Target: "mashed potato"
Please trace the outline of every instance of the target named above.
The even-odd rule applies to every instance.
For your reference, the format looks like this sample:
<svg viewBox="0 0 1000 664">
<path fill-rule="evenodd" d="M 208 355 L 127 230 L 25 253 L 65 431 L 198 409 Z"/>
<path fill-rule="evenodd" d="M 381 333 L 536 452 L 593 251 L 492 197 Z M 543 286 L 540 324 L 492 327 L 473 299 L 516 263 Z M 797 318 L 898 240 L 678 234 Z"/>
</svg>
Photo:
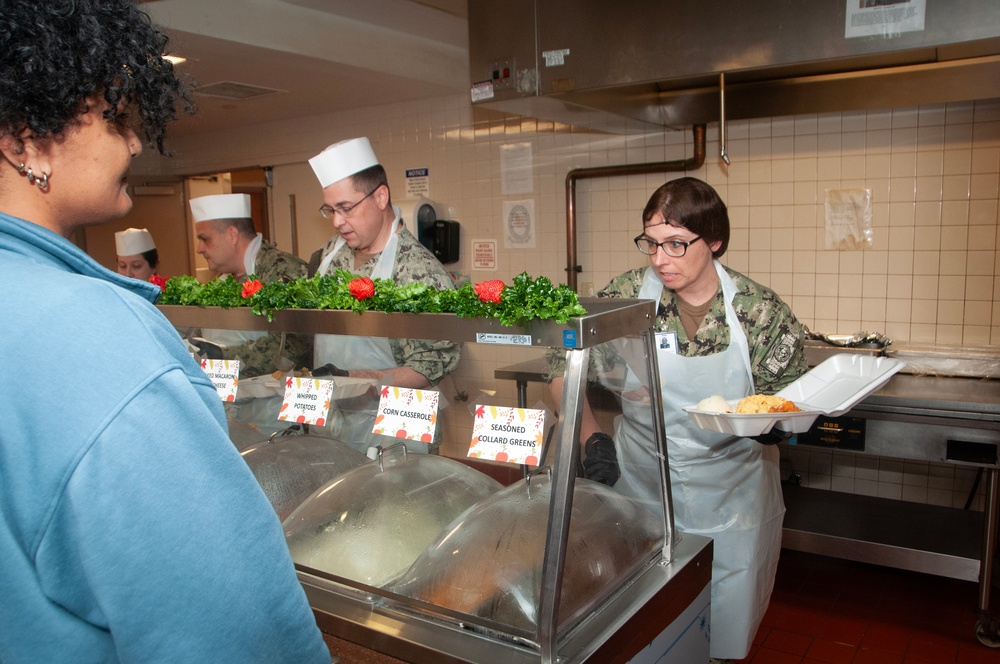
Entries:
<svg viewBox="0 0 1000 664">
<path fill-rule="evenodd" d="M 721 396 L 717 395 L 713 395 L 700 401 L 696 406 L 697 410 L 704 412 L 717 413 L 733 413 L 735 409 Z"/>
</svg>

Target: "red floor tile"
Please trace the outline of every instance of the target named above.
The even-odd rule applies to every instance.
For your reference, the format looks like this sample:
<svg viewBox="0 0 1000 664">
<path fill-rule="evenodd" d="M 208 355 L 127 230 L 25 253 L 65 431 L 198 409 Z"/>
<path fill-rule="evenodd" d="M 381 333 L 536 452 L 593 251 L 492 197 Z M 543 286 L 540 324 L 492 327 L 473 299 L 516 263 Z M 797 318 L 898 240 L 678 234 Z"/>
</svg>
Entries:
<svg viewBox="0 0 1000 664">
<path fill-rule="evenodd" d="M 871 623 L 863 636 L 861 644 L 862 649 L 881 651 L 902 655 L 906 652 L 913 630 L 909 628 L 890 623 Z"/>
<path fill-rule="evenodd" d="M 818 639 L 816 639 L 811 644 L 806 654 L 807 659 L 830 664 L 852 664 L 856 651 L 856 646 Z"/>
<path fill-rule="evenodd" d="M 785 630 L 773 628 L 762 645 L 762 649 L 767 649 L 776 650 L 800 656 L 805 654 L 812 640 L 811 636 Z"/>
<path fill-rule="evenodd" d="M 852 664 L 903 664 L 903 659 L 902 655 L 882 651 L 866 649 L 859 649 L 855 655 Z"/>
<path fill-rule="evenodd" d="M 756 654 L 750 664 L 801 664 L 802 656 L 777 650 L 773 650 L 768 648 L 761 648 Z"/>
<path fill-rule="evenodd" d="M 975 643 L 960 643 L 956 664 L 997 664 L 1000 660 L 1000 650 L 996 649 L 988 648 L 978 643 L 973 635 L 972 639 Z"/>
<path fill-rule="evenodd" d="M 952 663 L 956 661 L 958 650 L 958 644 L 956 640 L 930 631 L 916 630 L 911 639 L 906 655 L 906 662 Z"/>
<path fill-rule="evenodd" d="M 783 550 L 770 605 L 754 638 L 751 652 L 738 664 L 1000 664 L 1000 649 L 989 648 L 979 643 L 975 635 L 978 613 L 978 587 L 975 583 Z M 1000 588 L 993 592 L 994 605 L 1000 605 Z"/>
<path fill-rule="evenodd" d="M 826 620 L 817 633 L 817 638 L 854 646 L 859 646 L 868 626 L 869 619 L 838 615 L 828 615 Z"/>
<path fill-rule="evenodd" d="M 824 611 L 816 608 L 798 607 L 791 607 L 780 614 L 774 626 L 780 629 L 810 636 L 815 636 L 827 620 L 828 616 L 828 610 Z"/>
<path fill-rule="evenodd" d="M 765 641 L 768 635 L 769 635 L 773 628 L 768 626 L 761 625 L 758 630 L 755 636 L 752 640 L 752 645 L 759 646 Z"/>
</svg>

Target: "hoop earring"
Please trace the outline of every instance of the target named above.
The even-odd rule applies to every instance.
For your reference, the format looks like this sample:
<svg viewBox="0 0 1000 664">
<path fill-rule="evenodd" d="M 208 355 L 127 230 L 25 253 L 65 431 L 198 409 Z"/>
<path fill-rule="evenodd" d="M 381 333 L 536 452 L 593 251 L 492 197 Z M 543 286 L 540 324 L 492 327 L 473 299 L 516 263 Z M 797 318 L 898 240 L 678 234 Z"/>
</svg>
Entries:
<svg viewBox="0 0 1000 664">
<path fill-rule="evenodd" d="M 29 184 L 36 184 L 42 190 L 46 190 L 49 185 L 49 175 L 43 172 L 38 176 L 34 175 L 31 167 L 27 167 L 27 177 Z"/>
</svg>

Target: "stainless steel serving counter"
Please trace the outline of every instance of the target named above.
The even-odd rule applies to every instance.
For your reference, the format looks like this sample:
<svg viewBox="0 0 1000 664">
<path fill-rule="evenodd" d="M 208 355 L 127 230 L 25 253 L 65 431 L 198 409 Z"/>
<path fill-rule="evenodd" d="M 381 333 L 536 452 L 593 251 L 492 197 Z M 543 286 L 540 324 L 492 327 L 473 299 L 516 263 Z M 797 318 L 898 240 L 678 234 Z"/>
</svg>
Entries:
<svg viewBox="0 0 1000 664">
<path fill-rule="evenodd" d="M 675 536 L 668 470 L 664 462 L 648 483 L 649 498 L 639 507 L 647 524 L 644 544 L 622 553 L 619 560 L 589 566 L 591 552 L 586 515 L 633 525 L 639 519 L 617 516 L 610 505 L 574 513 L 575 500 L 584 501 L 587 487 L 577 484 L 575 470 L 579 462 L 580 418 L 559 418 L 550 463 L 537 483 L 545 483 L 546 499 L 510 501 L 514 506 L 504 511 L 511 522 L 532 527 L 532 543 L 512 537 L 510 528 L 495 529 L 497 512 L 480 500 L 487 528 L 470 528 L 469 542 L 478 534 L 511 536 L 509 541 L 487 542 L 483 548 L 490 553 L 465 564 L 475 576 L 476 587 L 463 596 L 466 586 L 445 578 L 456 566 L 450 548 L 441 556 L 427 555 L 416 562 L 407 560 L 422 588 L 394 577 L 396 585 L 318 564 L 296 547 L 292 552 L 298 574 L 321 627 L 330 635 L 409 662 L 583 662 L 706 661 L 709 652 L 712 540 L 698 535 Z M 494 319 L 464 319 L 455 315 L 304 310 L 278 310 L 271 321 L 254 315 L 246 308 L 227 309 L 174 305 L 160 307 L 174 326 L 338 334 L 536 347 L 562 353 L 566 366 L 559 412 L 580 413 L 590 350 L 613 343 L 636 349 L 637 355 L 650 358 L 655 353 L 651 323 L 656 309 L 650 301 L 580 300 L 589 313 L 566 321 L 534 320 L 519 326 L 504 326 Z M 354 507 L 389 516 L 379 520 L 390 532 L 409 520 L 438 539 L 432 514 L 420 510 L 417 499 L 440 481 L 415 471 L 407 495 Z M 666 449 L 658 394 L 647 405 L 658 450 Z M 630 365 L 631 374 L 648 386 L 659 383 L 656 363 Z M 372 544 L 367 538 L 343 538 L 352 556 L 363 560 Z M 295 511 L 285 520 L 286 538 L 291 536 Z M 591 524 L 594 533 L 605 533 L 608 522 Z M 566 598 L 577 588 L 582 599 L 574 605 Z M 626 532 L 610 539 L 634 544 Z M 316 501 L 326 493 L 320 488 L 303 506 Z M 512 559 L 514 572 L 506 571 L 504 556 Z M 397 547 L 389 536 L 377 546 Z M 508 615 L 493 609 L 508 605 L 514 606 Z M 628 500 L 599 485 L 602 490 L 631 504 Z M 527 476 L 519 489 L 531 490 Z M 599 568 L 609 577 L 591 574 Z M 455 525 L 448 537 L 463 529 Z"/>
<path fill-rule="evenodd" d="M 914 375 L 899 372 L 884 386 L 864 399 L 841 418 L 819 418 L 809 435 L 795 436 L 785 445 L 908 460 L 951 464 L 978 469 L 986 488 L 985 509 L 981 512 L 799 486 L 791 482 L 784 485 L 786 509 L 782 545 L 786 548 L 978 582 L 980 619 L 976 636 L 987 646 L 1000 647 L 999 623 L 988 610 L 997 532 L 998 499 L 1000 482 L 1000 381 L 969 376 Z M 527 382 L 545 382 L 545 361 L 538 359 L 497 369 L 494 377 L 516 381 L 519 401 L 524 401 Z M 813 366 L 837 350 L 815 347 L 806 349 Z M 841 435 L 850 429 L 854 436 Z M 861 351 L 877 355 L 881 351 Z"/>
</svg>

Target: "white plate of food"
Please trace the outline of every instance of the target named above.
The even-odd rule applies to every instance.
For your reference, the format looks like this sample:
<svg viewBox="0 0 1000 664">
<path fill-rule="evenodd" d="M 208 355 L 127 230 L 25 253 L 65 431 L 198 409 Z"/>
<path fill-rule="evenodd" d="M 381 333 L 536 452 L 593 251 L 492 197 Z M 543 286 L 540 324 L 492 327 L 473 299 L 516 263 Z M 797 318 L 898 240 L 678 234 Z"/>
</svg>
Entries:
<svg viewBox="0 0 1000 664">
<path fill-rule="evenodd" d="M 792 433 L 804 433 L 821 414 L 836 417 L 848 412 L 853 406 L 878 389 L 905 366 L 905 362 L 899 359 L 848 353 L 840 353 L 829 358 L 771 397 L 756 395 L 749 399 L 774 400 L 772 407 L 778 408 L 781 402 L 792 402 L 800 412 L 737 413 L 738 401 L 727 401 L 719 396 L 708 397 L 697 404 L 683 408 L 699 428 L 742 436 L 760 435 L 775 428 Z"/>
<path fill-rule="evenodd" d="M 683 407 L 684 410 L 699 428 L 746 437 L 765 434 L 775 427 L 787 432 L 800 433 L 807 431 L 822 412 L 804 406 L 797 411 L 745 413 L 736 413 L 739 400 L 727 401 L 721 397 L 712 396 L 697 404 Z M 732 412 L 719 412 L 727 409 Z"/>
</svg>

